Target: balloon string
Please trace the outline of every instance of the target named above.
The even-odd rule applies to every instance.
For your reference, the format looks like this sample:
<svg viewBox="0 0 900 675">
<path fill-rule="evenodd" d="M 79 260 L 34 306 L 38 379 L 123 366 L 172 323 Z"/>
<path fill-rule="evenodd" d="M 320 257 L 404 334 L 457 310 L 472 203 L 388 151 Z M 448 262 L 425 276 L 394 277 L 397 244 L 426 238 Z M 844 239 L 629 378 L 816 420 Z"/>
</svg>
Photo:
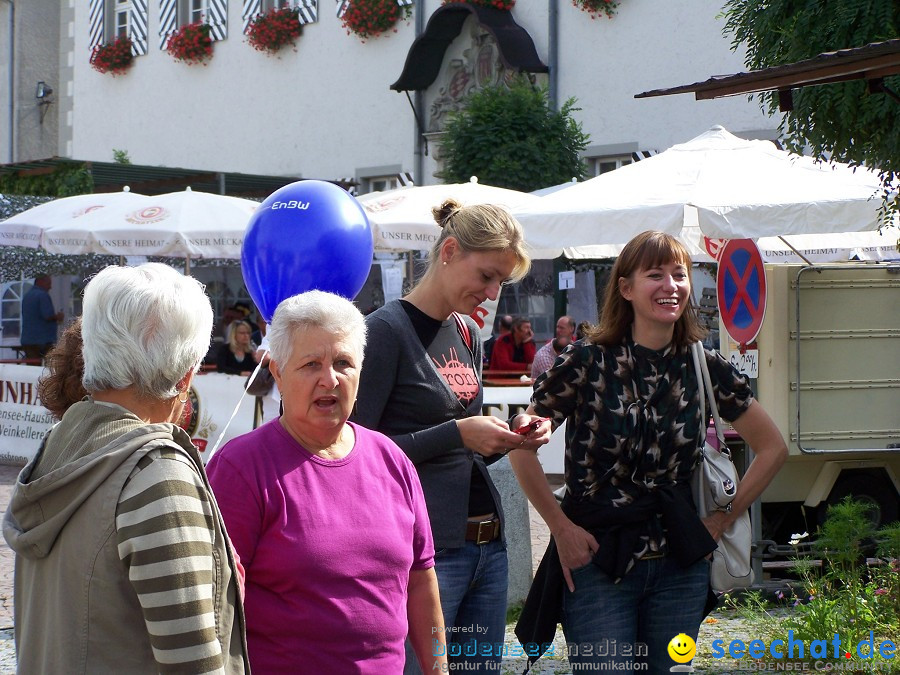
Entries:
<svg viewBox="0 0 900 675">
<path fill-rule="evenodd" d="M 269 352 L 265 350 L 251 375 L 247 380 L 245 388 L 237 402 L 229 419 L 222 430 L 215 443 L 210 451 L 206 461 L 209 462 L 221 443 L 231 423 L 236 417 L 242 402 L 249 388 L 255 380 L 262 367 L 266 357 Z"/>
</svg>

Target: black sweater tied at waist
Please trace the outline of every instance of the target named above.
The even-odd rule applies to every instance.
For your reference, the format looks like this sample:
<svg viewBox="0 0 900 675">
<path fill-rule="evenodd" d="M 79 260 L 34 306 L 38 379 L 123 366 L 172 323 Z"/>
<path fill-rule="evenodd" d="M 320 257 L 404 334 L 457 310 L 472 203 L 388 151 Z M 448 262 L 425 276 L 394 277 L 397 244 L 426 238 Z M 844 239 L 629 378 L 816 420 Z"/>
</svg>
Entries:
<svg viewBox="0 0 900 675">
<path fill-rule="evenodd" d="M 617 583 L 627 572 L 648 519 L 660 516 L 665 529 L 668 552 L 685 568 L 710 554 L 718 546 L 698 516 L 691 495 L 690 486 L 685 484 L 659 487 L 641 496 L 626 506 L 598 505 L 589 500 L 564 499 L 562 509 L 568 518 L 595 536 L 599 546 L 591 561 Z M 539 652 L 529 660 L 536 661 L 553 641 L 561 613 L 565 581 L 555 542 L 552 537 L 536 573 L 515 631 L 521 643 Z"/>
</svg>

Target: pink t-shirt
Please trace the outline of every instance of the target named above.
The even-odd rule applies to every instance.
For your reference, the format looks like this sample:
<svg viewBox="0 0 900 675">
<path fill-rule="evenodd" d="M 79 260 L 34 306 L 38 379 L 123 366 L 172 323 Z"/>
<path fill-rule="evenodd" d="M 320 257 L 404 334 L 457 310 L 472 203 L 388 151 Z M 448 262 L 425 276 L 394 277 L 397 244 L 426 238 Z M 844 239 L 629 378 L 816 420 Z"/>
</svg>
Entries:
<svg viewBox="0 0 900 675">
<path fill-rule="evenodd" d="M 276 419 L 226 444 L 212 459 L 206 469 L 233 545 L 246 571 L 245 607 L 250 665 L 255 672 L 303 672 L 339 675 L 354 673 L 401 673 L 404 665 L 404 640 L 407 634 L 407 588 L 410 571 L 433 567 L 434 548 L 422 490 L 412 463 L 390 439 L 376 432 L 351 424 L 356 436 L 354 448 L 344 459 L 331 461 L 315 456 L 298 444 Z"/>
</svg>

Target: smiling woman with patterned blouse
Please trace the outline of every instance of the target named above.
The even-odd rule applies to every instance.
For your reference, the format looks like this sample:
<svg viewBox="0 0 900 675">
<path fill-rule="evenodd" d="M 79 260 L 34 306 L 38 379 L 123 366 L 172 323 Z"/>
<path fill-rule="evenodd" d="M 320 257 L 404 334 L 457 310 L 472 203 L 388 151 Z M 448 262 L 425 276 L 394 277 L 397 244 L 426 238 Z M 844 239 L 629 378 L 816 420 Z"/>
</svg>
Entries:
<svg viewBox="0 0 900 675">
<path fill-rule="evenodd" d="M 709 564 L 707 557 L 724 531 L 763 491 L 786 458 L 786 446 L 771 418 L 754 399 L 746 379 L 716 352 L 705 352 L 720 412 L 757 453 L 740 486 L 731 512 L 720 511 L 701 521 L 691 498 L 690 479 L 706 436 L 707 411 L 700 411 L 697 379 L 689 347 L 704 335 L 691 305 L 690 254 L 675 238 L 659 232 L 645 232 L 633 239 L 617 258 L 608 284 L 599 326 L 565 351 L 550 370 L 536 381 L 530 411 L 551 418 L 554 429 L 567 421 L 565 471 L 567 493 L 561 506 L 555 501 L 534 451 L 514 449 L 509 458 L 525 492 L 547 523 L 553 535 L 517 630 L 520 639 L 546 644 L 560 619 L 566 635 L 570 661 L 581 664 L 613 663 L 632 670 L 635 663 L 648 663 L 650 672 L 666 672 L 673 663 L 666 654 L 669 641 L 681 632 L 696 638 L 709 594 Z"/>
</svg>

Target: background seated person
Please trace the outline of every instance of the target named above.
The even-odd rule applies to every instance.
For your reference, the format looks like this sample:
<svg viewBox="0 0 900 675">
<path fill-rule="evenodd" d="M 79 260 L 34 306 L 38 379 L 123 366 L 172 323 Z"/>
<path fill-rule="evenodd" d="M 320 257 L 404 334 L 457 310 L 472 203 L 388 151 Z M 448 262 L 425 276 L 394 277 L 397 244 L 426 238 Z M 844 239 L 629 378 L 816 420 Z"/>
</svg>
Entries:
<svg viewBox="0 0 900 675">
<path fill-rule="evenodd" d="M 500 318 L 498 325 L 498 332 L 485 341 L 483 347 L 484 356 L 483 361 L 483 368 L 488 369 L 490 365 L 490 361 L 494 343 L 501 337 L 510 333 L 512 327 L 513 319 L 512 315 L 505 315 Z"/>
<path fill-rule="evenodd" d="M 562 337 L 556 337 L 541 348 L 537 352 L 531 367 L 531 378 L 535 379 L 551 367 L 556 359 L 572 341 L 569 337 L 564 336 Z"/>
<path fill-rule="evenodd" d="M 222 373 L 240 375 L 249 375 L 256 366 L 256 347 L 251 340 L 252 328 L 246 321 L 235 321 L 231 328 L 229 340 L 221 345 L 216 361 L 217 370 Z"/>
<path fill-rule="evenodd" d="M 494 346 L 490 363 L 490 370 L 513 371 L 529 371 L 536 354 L 536 347 L 533 341 L 533 332 L 529 319 L 525 317 L 516 317 L 513 322 L 511 333 L 498 338 Z"/>
</svg>

